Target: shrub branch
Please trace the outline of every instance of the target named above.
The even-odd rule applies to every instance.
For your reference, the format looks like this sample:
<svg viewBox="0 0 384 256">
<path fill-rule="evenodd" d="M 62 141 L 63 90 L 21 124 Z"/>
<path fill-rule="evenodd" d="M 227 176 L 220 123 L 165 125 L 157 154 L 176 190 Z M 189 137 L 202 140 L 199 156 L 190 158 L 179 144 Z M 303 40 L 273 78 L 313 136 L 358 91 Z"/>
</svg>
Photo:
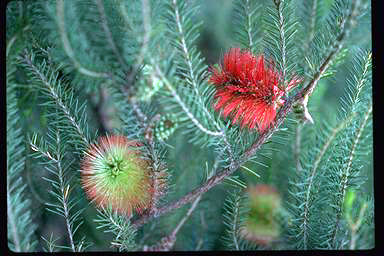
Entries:
<svg viewBox="0 0 384 256">
<path fill-rule="evenodd" d="M 345 39 L 350 34 L 351 26 L 355 21 L 355 17 L 358 15 L 357 8 L 359 4 L 359 0 L 353 1 L 351 10 L 346 20 L 347 26 L 343 26 L 343 28 L 333 45 L 332 49 L 325 60 L 323 62 L 319 70 L 305 87 L 294 95 L 288 98 L 285 103 L 280 109 L 273 124 L 270 128 L 259 134 L 258 138 L 256 140 L 242 155 L 239 160 L 233 162 L 231 166 L 224 168 L 204 183 L 179 199 L 164 206 L 159 208 L 156 214 L 152 214 L 144 215 L 132 223 L 137 228 L 144 224 L 152 218 L 162 215 L 180 207 L 192 201 L 223 181 L 227 177 L 234 173 L 241 165 L 249 160 L 273 134 L 285 120 L 288 113 L 292 111 L 293 104 L 304 99 L 305 95 L 310 95 L 316 87 L 317 83 L 321 76 L 327 69 L 338 51 L 341 49 Z M 168 89 L 175 92 L 174 88 L 164 76 L 158 67 L 156 65 L 156 71 L 163 80 Z M 198 125 L 202 126 L 194 117 L 193 120 L 198 123 L 196 125 L 201 129 Z M 176 94 L 182 104 L 183 103 L 178 95 Z M 184 106 L 191 115 L 192 113 Z"/>
<path fill-rule="evenodd" d="M 343 173 L 341 180 L 341 185 L 339 193 L 341 196 L 341 200 L 339 200 L 339 204 L 337 205 L 338 209 L 337 208 L 336 224 L 334 228 L 332 236 L 332 241 L 334 245 L 337 237 L 337 233 L 340 227 L 340 221 L 342 213 L 342 207 L 345 199 L 345 195 L 347 188 L 348 184 L 348 180 L 350 176 L 350 172 L 352 167 L 352 163 L 355 156 L 356 149 L 360 141 L 361 136 L 364 129 L 372 112 L 372 104 L 371 104 L 365 114 L 363 120 L 360 125 L 356 131 L 356 134 L 354 138 L 353 137 L 353 142 L 352 146 L 348 159 L 347 166 L 345 170 Z"/>
</svg>

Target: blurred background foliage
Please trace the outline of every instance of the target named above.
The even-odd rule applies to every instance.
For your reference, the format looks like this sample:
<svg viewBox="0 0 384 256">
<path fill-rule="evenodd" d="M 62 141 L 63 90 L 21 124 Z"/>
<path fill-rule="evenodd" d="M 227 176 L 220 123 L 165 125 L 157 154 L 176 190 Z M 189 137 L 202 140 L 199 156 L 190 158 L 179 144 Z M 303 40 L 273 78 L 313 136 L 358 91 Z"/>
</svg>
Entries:
<svg viewBox="0 0 384 256">
<path fill-rule="evenodd" d="M 222 241 L 225 231 L 223 220 L 225 198 L 236 187 L 232 182 L 228 181 L 216 187 L 204 195 L 192 216 L 179 233 L 174 250 L 221 250 L 226 249 Z M 214 164 L 214 152 L 209 148 L 201 148 L 186 141 L 183 132 L 178 129 L 165 141 L 168 145 L 166 158 L 171 175 L 169 193 L 165 200 L 170 201 L 178 198 L 201 184 L 205 174 L 204 166 L 211 168 Z M 225 52 L 231 47 L 239 47 L 232 33 L 237 29 L 233 22 L 235 0 L 200 0 L 200 9 L 195 19 L 203 22 L 197 44 L 205 59 L 208 66 L 219 62 Z M 32 201 L 31 208 L 33 220 L 37 225 L 36 235 L 48 239 L 53 233 L 57 244 L 68 244 L 64 220 L 46 210 L 45 203 L 56 200 L 46 192 L 51 189 L 51 184 L 41 178 L 50 175 L 40 162 L 27 156 L 23 176 L 27 186 L 27 194 Z M 273 152 L 267 144 L 262 150 L 270 157 L 263 158 L 264 167 L 250 162 L 245 165 L 259 174 L 260 178 L 239 170 L 234 173 L 248 184 L 266 183 L 273 184 L 282 196 L 288 195 L 288 178 L 294 170 L 293 148 L 295 127 L 290 116 L 285 125 L 288 130 L 286 134 L 286 143 L 274 145 Z M 309 101 L 309 110 L 316 124 L 308 124 L 303 127 L 302 145 L 304 149 L 309 139 L 316 136 L 315 125 L 324 122 L 335 123 L 340 97 L 345 93 L 346 81 L 349 72 L 347 63 L 351 62 L 353 55 L 347 53 L 345 62 L 338 66 L 336 74 L 328 79 L 322 79 Z M 14 76 L 18 87 L 16 94 L 18 101 L 19 115 L 25 138 L 25 147 L 28 153 L 32 153 L 26 136 L 34 132 L 44 135 L 50 122 L 46 108 L 40 104 L 45 101 L 44 97 L 31 88 L 23 70 L 19 67 Z M 88 250 L 110 250 L 111 235 L 96 229 L 93 221 L 97 216 L 96 208 L 90 205 L 82 191 L 77 207 L 84 210 L 81 216 L 84 222 L 78 231 L 77 237 L 86 237 L 87 241 L 93 244 Z M 140 238 L 150 234 L 146 244 L 158 243 L 158 239 L 168 234 L 177 224 L 187 210 L 187 206 L 149 222 L 138 234 Z M 7 39 L 16 31 L 15 24 L 20 24 L 16 15 L 20 10 L 30 14 L 22 16 L 24 25 L 33 21 L 38 16 L 32 2 L 11 1 L 7 7 Z M 371 32 L 370 16 L 361 21 L 349 40 L 348 53 L 357 48 L 371 49 Z M 100 128 L 92 105 L 100 96 L 99 92 L 85 92 L 79 88 L 73 88 L 80 101 L 89 101 L 86 111 L 89 121 L 88 125 L 92 133 Z M 364 157 L 365 167 L 362 173 L 368 179 L 362 190 L 369 194 L 373 194 L 373 159 L 372 152 Z M 101 108 L 109 121 L 110 128 L 118 128 L 120 124 L 114 113 L 112 98 L 107 97 Z M 19 40 L 12 50 L 15 55 L 25 47 L 25 41 Z M 331 7 L 333 0 L 324 0 L 325 14 Z M 47 246 L 39 239 L 38 252 Z M 69 74 L 60 74 L 65 79 L 70 81 L 73 77 Z M 51 42 L 43 40 L 29 43 L 37 44 L 45 41 L 48 47 Z M 74 184 L 80 185 L 75 177 Z M 28 37 L 28 30 L 23 36 Z M 266 1 L 260 0 L 261 5 Z"/>
</svg>

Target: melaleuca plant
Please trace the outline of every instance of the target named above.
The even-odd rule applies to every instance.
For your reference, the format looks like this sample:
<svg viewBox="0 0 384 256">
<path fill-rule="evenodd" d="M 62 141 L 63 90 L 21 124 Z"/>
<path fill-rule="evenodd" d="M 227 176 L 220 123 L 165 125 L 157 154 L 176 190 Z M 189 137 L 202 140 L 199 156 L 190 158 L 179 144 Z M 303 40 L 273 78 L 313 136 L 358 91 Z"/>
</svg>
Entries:
<svg viewBox="0 0 384 256">
<path fill-rule="evenodd" d="M 6 10 L 7 206 L 7 227 L 8 249 L 19 252 L 64 251 L 139 251 L 266 250 L 369 249 L 374 247 L 374 221 L 372 139 L 372 62 L 370 30 L 370 2 L 365 0 L 232 0 L 228 1 L 174 0 L 73 0 L 29 1 L 10 1 Z"/>
</svg>

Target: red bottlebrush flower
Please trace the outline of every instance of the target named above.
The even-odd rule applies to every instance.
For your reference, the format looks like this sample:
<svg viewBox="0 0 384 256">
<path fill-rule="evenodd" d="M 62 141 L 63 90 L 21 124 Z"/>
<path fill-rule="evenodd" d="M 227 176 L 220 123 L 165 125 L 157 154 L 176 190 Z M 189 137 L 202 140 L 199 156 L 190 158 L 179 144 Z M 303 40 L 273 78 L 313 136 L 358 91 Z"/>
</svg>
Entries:
<svg viewBox="0 0 384 256">
<path fill-rule="evenodd" d="M 247 126 L 251 129 L 257 127 L 261 132 L 269 127 L 274 120 L 277 108 L 284 104 L 283 95 L 302 81 L 295 76 L 288 84 L 287 88 L 282 88 L 279 84 L 282 79 L 281 75 L 275 68 L 273 61 L 267 63 L 263 55 L 255 56 L 248 51 L 242 51 L 238 48 L 234 48 L 225 54 L 222 65 L 218 68 L 213 68 L 209 82 L 216 86 L 217 90 L 214 98 L 218 100 L 214 107 L 216 111 L 222 109 L 223 117 L 232 116 L 232 124 L 238 122 L 242 128 Z"/>
<path fill-rule="evenodd" d="M 152 184 L 149 170 L 150 166 L 149 161 L 140 157 L 140 152 L 138 148 L 142 144 L 136 141 L 130 140 L 123 136 L 113 135 L 111 136 L 104 136 L 99 139 L 99 143 L 90 145 L 81 164 L 82 183 L 88 197 L 100 207 L 109 207 L 118 212 L 131 216 L 132 210 L 141 211 L 150 207 L 152 202 Z"/>
</svg>

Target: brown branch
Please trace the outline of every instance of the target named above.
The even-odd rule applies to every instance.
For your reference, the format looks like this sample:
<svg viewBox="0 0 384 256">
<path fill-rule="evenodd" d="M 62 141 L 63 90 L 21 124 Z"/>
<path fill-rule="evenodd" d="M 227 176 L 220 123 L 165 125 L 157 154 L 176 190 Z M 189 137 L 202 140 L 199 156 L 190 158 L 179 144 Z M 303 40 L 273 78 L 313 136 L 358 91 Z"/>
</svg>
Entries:
<svg viewBox="0 0 384 256">
<path fill-rule="evenodd" d="M 139 219 L 131 223 L 137 228 L 145 223 L 153 217 L 162 215 L 180 207 L 194 200 L 215 186 L 221 183 L 224 179 L 232 174 L 256 152 L 265 143 L 284 121 L 286 116 L 292 108 L 292 102 L 289 98 L 286 103 L 280 110 L 275 120 L 276 120 L 274 124 L 271 128 L 260 134 L 258 138 L 247 151 L 246 150 L 240 160 L 236 161 L 229 167 L 225 168 L 220 171 L 214 176 L 210 178 L 203 184 L 178 200 L 173 202 L 158 209 L 154 215 L 150 214 L 144 215 Z"/>
<path fill-rule="evenodd" d="M 294 98 L 293 98 L 295 102 L 304 100 L 306 95 L 310 96 L 314 90 L 317 84 L 321 77 L 330 65 L 332 61 L 340 50 L 342 49 L 345 40 L 349 35 L 352 27 L 355 23 L 355 19 L 358 14 L 358 9 L 360 2 L 359 0 L 353 1 L 351 10 L 348 16 L 341 25 L 342 30 L 335 40 L 331 48 L 331 50 L 327 57 L 322 64 L 319 69 L 315 74 L 312 79 L 301 91 L 301 92 L 296 94 Z"/>
<path fill-rule="evenodd" d="M 294 103 L 304 100 L 304 98 L 312 93 L 316 86 L 318 81 L 330 65 L 332 60 L 340 50 L 342 48 L 345 38 L 349 35 L 351 28 L 355 21 L 354 19 L 357 15 L 357 11 L 359 3 L 359 0 L 353 1 L 351 11 L 346 20 L 345 19 L 346 25 L 342 24 L 342 32 L 339 34 L 331 48 L 330 52 L 323 62 L 318 71 L 304 88 L 292 96 L 287 99 L 285 104 L 281 107 L 272 126 L 260 134 L 255 142 L 244 153 L 239 160 L 234 162 L 231 166 L 223 169 L 214 176 L 209 179 L 203 184 L 193 190 L 181 198 L 160 208 L 153 214 L 144 215 L 132 223 L 137 228 L 149 221 L 152 217 L 157 217 L 180 207 L 192 201 L 223 181 L 227 177 L 234 173 L 240 166 L 251 158 L 272 135 L 285 120 L 287 115 L 292 109 Z"/>
<path fill-rule="evenodd" d="M 143 251 L 168 251 L 173 247 L 175 242 L 176 242 L 177 234 L 181 228 L 189 218 L 199 202 L 201 198 L 199 195 L 192 204 L 190 208 L 185 215 L 180 221 L 173 231 L 172 230 L 171 234 L 163 238 L 159 244 L 150 247 L 146 246 L 145 245 Z"/>
<path fill-rule="evenodd" d="M 301 123 L 298 123 L 296 127 L 295 141 L 294 148 L 294 157 L 296 168 L 297 173 L 301 173 L 299 172 L 303 169 L 302 168 L 300 160 L 301 142 L 301 134 L 302 128 L 303 128 Z"/>
</svg>

